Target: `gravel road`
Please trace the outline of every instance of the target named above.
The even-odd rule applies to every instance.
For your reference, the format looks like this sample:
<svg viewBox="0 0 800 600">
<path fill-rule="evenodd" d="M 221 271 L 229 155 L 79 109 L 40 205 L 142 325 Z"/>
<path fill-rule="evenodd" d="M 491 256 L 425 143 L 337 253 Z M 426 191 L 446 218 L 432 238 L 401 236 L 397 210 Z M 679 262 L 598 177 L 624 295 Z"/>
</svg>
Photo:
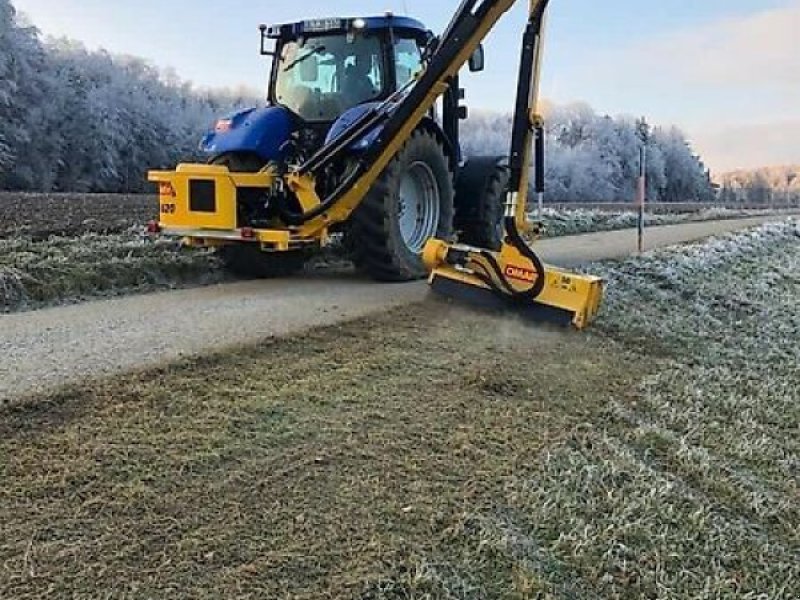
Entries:
<svg viewBox="0 0 800 600">
<path fill-rule="evenodd" d="M 636 252 L 637 238 L 635 230 L 621 230 L 542 240 L 536 244 L 537 251 L 548 263 L 568 267 L 596 260 L 615 259 L 622 259 Z M 775 215 L 742 219 L 689 223 L 649 228 L 645 236 L 645 249 L 649 250 L 666 246 L 699 240 L 708 237 L 760 225 L 767 222 L 783 220 L 786 216 L 773 216 Z"/>
<path fill-rule="evenodd" d="M 381 285 L 352 276 L 309 275 L 291 280 L 248 282 L 122 298 L 24 313 L 0 316 L 0 402 L 43 392 L 88 378 L 153 366 L 178 359 L 339 322 L 423 300 L 429 292 L 426 284 Z M 548 263 L 569 266 L 596 260 L 622 258 L 635 251 L 636 235 L 631 230 L 545 240 L 537 244 L 537 250 Z M 762 217 L 732 221 L 706 222 L 654 228 L 647 232 L 648 248 L 676 244 L 757 225 L 777 218 Z"/>
</svg>

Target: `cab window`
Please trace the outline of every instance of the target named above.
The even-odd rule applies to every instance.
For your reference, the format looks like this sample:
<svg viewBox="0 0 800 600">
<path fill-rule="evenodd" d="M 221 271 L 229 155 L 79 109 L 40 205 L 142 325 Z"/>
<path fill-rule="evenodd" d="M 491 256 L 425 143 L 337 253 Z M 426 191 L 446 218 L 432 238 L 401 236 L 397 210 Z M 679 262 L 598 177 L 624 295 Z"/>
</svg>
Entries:
<svg viewBox="0 0 800 600">
<path fill-rule="evenodd" d="M 333 121 L 350 108 L 375 99 L 381 95 L 384 87 L 382 47 L 380 37 L 369 35 L 350 36 L 338 35 L 321 35 L 287 43 L 283 45 L 277 71 L 275 86 L 275 97 L 278 103 L 288 108 L 304 119 L 310 121 Z"/>
</svg>

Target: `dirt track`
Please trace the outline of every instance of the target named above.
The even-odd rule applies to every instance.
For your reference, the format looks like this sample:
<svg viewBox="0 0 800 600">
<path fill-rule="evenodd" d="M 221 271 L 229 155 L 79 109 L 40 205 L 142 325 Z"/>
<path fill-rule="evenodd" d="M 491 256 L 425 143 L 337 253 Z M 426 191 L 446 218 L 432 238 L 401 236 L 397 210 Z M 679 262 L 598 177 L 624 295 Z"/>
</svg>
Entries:
<svg viewBox="0 0 800 600">
<path fill-rule="evenodd" d="M 33 394 L 91 377 L 162 364 L 179 358 L 331 324 L 423 300 L 428 292 L 426 284 L 380 285 L 352 277 L 309 276 L 290 281 L 252 282 L 124 298 L 0 317 L 0 401 Z M 537 245 L 538 252 L 549 262 L 567 266 L 597 260 L 619 258 L 631 254 L 635 247 L 635 235 L 631 230 L 547 240 Z M 670 245 L 757 225 L 776 218 L 765 217 L 732 221 L 698 223 L 653 229 L 648 232 L 648 247 Z"/>
</svg>

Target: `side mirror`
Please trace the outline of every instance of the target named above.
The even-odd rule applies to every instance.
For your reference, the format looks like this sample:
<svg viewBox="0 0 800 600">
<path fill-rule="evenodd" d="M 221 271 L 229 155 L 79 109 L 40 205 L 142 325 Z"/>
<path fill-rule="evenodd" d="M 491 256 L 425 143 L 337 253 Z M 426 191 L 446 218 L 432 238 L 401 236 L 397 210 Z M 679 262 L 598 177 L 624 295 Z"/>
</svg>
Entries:
<svg viewBox="0 0 800 600">
<path fill-rule="evenodd" d="M 474 73 L 478 72 L 482 72 L 485 68 L 485 53 L 484 48 L 481 43 L 472 55 L 469 60 L 469 70 Z"/>
<path fill-rule="evenodd" d="M 259 25 L 260 37 L 260 55 L 265 56 L 275 57 L 275 53 L 274 50 L 270 50 L 266 47 L 269 40 L 269 33 L 268 35 L 269 28 L 264 24 Z"/>
<path fill-rule="evenodd" d="M 300 77 L 302 82 L 307 83 L 317 82 L 319 79 L 319 64 L 317 56 L 308 56 L 300 63 Z"/>
</svg>

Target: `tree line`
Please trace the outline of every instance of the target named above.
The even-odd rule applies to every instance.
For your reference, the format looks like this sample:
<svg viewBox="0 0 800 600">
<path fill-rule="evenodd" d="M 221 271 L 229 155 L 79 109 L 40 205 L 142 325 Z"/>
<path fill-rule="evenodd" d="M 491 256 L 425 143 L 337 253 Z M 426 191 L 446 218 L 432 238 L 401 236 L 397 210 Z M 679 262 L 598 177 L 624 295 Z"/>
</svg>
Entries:
<svg viewBox="0 0 800 600">
<path fill-rule="evenodd" d="M 684 134 L 677 128 L 652 127 L 644 118 L 637 119 L 599 115 L 586 104 L 577 103 L 563 106 L 546 105 L 546 201 L 563 203 L 595 201 L 600 202 L 625 202 L 634 199 L 640 172 L 640 148 L 646 147 L 647 198 L 652 202 L 697 202 L 714 201 L 715 195 L 709 172 L 701 160 L 693 151 Z M 466 152 L 503 154 L 508 152 L 511 115 L 475 112 L 470 118 L 464 137 Z"/>
<path fill-rule="evenodd" d="M 719 197 L 722 202 L 770 205 L 780 207 L 785 206 L 800 207 L 800 165 L 768 167 L 752 170 L 739 170 L 723 174 L 719 178 Z"/>
<path fill-rule="evenodd" d="M 246 92 L 202 91 L 138 58 L 87 50 L 82 44 L 67 40 L 43 40 L 36 29 L 19 20 L 10 0 L 0 0 L 0 189 L 30 191 L 136 192 L 150 189 L 146 181 L 147 169 L 169 167 L 196 156 L 199 139 L 217 117 L 259 101 Z M 643 119 L 614 118 L 598 115 L 587 105 L 576 104 L 548 109 L 546 174 L 549 202 L 632 200 L 639 172 L 639 147 L 648 147 L 648 196 L 651 201 L 703 201 L 715 198 L 708 173 L 679 129 L 652 127 Z M 511 116 L 477 112 L 465 123 L 464 152 L 508 154 Z"/>
<path fill-rule="evenodd" d="M 246 95 L 230 91 L 200 91 L 138 58 L 112 55 L 104 51 L 89 51 L 79 43 L 63 39 L 43 41 L 35 28 L 21 22 L 9 0 L 0 0 L 0 189 L 32 191 L 124 192 L 149 190 L 145 177 L 148 168 L 172 166 L 180 160 L 195 156 L 200 136 L 219 115 L 252 102 Z"/>
</svg>

